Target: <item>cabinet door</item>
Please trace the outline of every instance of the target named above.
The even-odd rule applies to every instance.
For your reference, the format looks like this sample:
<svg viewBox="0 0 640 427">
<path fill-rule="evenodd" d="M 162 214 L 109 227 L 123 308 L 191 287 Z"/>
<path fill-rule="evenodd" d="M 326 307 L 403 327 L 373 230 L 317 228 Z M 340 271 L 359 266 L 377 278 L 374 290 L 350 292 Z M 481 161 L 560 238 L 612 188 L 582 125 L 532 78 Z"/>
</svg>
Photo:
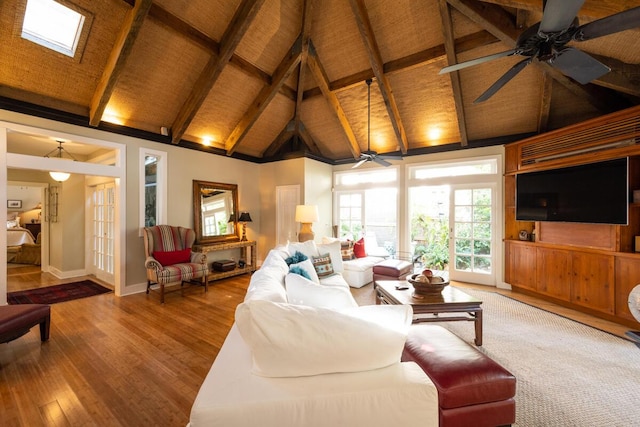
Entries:
<svg viewBox="0 0 640 427">
<path fill-rule="evenodd" d="M 615 284 L 616 296 L 615 315 L 634 322 L 635 320 L 629 309 L 628 302 L 628 297 L 631 290 L 640 283 L 640 263 L 638 259 L 619 257 L 616 260 L 616 266 L 615 270 L 616 278 Z"/>
<path fill-rule="evenodd" d="M 614 257 L 610 255 L 605 255 L 574 252 L 572 255 L 572 264 L 573 276 L 571 294 L 571 302 L 589 308 L 610 314 L 614 314 Z"/>
<path fill-rule="evenodd" d="M 537 290 L 536 281 L 536 249 L 533 245 L 519 244 L 509 244 L 508 249 L 509 256 L 508 265 L 509 271 L 507 277 L 511 285 L 533 290 Z"/>
<path fill-rule="evenodd" d="M 571 254 L 568 250 L 563 250 L 544 248 L 537 248 L 537 279 L 538 291 L 544 294 L 567 301 L 570 301 L 571 289 Z"/>
</svg>

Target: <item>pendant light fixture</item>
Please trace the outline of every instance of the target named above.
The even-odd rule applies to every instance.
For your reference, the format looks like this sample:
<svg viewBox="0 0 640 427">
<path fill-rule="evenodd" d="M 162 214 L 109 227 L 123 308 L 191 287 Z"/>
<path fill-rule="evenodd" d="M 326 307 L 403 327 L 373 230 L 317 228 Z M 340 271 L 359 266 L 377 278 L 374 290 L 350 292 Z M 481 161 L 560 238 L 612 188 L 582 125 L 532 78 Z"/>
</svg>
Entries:
<svg viewBox="0 0 640 427">
<path fill-rule="evenodd" d="M 54 157 L 55 158 L 64 159 L 64 153 L 73 161 L 77 161 L 77 159 L 70 153 L 64 149 L 62 145 L 64 141 L 57 140 L 58 143 L 58 147 L 48 153 L 43 157 L 48 158 Z M 50 171 L 49 173 L 52 179 L 58 182 L 64 182 L 70 177 L 70 173 L 54 171 Z"/>
</svg>

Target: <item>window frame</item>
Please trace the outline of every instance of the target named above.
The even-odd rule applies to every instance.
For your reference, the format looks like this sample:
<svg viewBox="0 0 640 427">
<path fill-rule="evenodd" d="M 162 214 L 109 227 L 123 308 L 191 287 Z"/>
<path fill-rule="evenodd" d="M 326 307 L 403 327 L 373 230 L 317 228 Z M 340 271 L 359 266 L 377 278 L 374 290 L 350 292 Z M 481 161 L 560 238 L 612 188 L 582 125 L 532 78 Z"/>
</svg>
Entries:
<svg viewBox="0 0 640 427">
<path fill-rule="evenodd" d="M 139 235 L 143 236 L 143 230 L 146 225 L 146 161 L 146 157 L 151 156 L 157 158 L 156 176 L 155 186 L 156 184 L 156 224 L 163 224 L 167 222 L 167 173 L 168 153 L 166 152 L 142 147 L 139 151 L 139 181 L 140 185 L 139 198 Z"/>
</svg>

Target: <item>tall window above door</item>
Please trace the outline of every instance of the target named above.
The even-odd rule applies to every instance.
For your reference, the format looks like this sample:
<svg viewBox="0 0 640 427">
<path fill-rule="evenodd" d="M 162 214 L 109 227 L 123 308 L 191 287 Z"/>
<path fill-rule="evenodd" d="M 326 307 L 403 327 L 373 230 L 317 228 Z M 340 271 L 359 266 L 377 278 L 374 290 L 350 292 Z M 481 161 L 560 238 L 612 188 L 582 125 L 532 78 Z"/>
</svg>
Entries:
<svg viewBox="0 0 640 427">
<path fill-rule="evenodd" d="M 159 151 L 142 148 L 140 150 L 140 181 L 141 185 L 140 194 L 140 227 L 142 228 L 166 223 L 167 219 L 167 153 Z"/>
</svg>

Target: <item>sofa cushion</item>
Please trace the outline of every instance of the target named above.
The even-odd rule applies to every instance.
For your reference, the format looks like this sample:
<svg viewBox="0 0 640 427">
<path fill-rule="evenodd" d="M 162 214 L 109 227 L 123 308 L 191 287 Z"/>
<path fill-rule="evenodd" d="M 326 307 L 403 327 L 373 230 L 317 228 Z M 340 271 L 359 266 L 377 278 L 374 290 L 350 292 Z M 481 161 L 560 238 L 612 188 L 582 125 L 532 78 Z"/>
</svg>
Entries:
<svg viewBox="0 0 640 427">
<path fill-rule="evenodd" d="M 361 238 L 361 239 L 355 242 L 354 245 L 354 254 L 356 258 L 363 258 L 367 256 L 365 248 L 365 245 L 364 238 Z"/>
<path fill-rule="evenodd" d="M 350 308 L 342 311 L 299 305 L 275 303 L 268 301 L 251 300 L 237 306 L 235 317 L 239 332 L 252 351 L 253 359 L 252 373 L 268 377 L 291 377 L 317 375 L 329 373 L 367 371 L 384 367 L 399 362 L 412 317 L 412 308 L 408 305 L 376 305 Z"/>
<path fill-rule="evenodd" d="M 329 242 L 317 245 L 317 249 L 319 253 L 329 253 L 331 260 L 332 265 L 335 272 L 340 273 L 344 270 L 342 257 L 341 252 L 341 246 L 340 241 L 337 240 L 333 242 Z"/>
<path fill-rule="evenodd" d="M 287 265 L 297 264 L 298 263 L 303 261 L 307 259 L 309 259 L 309 257 L 299 251 L 296 251 L 296 252 L 289 256 L 285 258 L 285 261 Z"/>
<path fill-rule="evenodd" d="M 271 250 L 265 259 L 260 269 L 255 272 L 252 276 L 245 297 L 245 301 L 256 299 L 285 303 L 287 300 L 286 292 L 284 286 L 284 277 L 289 271 L 289 267 L 285 262 L 283 256 L 283 251 Z"/>
<path fill-rule="evenodd" d="M 290 273 L 285 278 L 286 290 L 288 302 L 294 304 L 333 309 L 357 307 L 356 302 L 348 289 L 344 287 L 327 285 L 316 283 L 299 275 Z"/>
<path fill-rule="evenodd" d="M 289 272 L 299 274 L 311 280 L 316 283 L 319 283 L 319 277 L 317 273 L 311 260 L 307 259 L 303 261 L 295 264 L 290 265 Z"/>
<path fill-rule="evenodd" d="M 330 276 L 336 274 L 334 271 L 331 258 L 328 252 L 320 255 L 316 257 L 312 257 L 312 262 L 315 270 L 319 278 Z"/>
<path fill-rule="evenodd" d="M 298 251 L 304 254 L 308 257 L 316 256 L 319 255 L 316 245 L 315 241 L 311 240 L 303 242 L 288 242 L 288 253 L 293 254 Z"/>
</svg>

